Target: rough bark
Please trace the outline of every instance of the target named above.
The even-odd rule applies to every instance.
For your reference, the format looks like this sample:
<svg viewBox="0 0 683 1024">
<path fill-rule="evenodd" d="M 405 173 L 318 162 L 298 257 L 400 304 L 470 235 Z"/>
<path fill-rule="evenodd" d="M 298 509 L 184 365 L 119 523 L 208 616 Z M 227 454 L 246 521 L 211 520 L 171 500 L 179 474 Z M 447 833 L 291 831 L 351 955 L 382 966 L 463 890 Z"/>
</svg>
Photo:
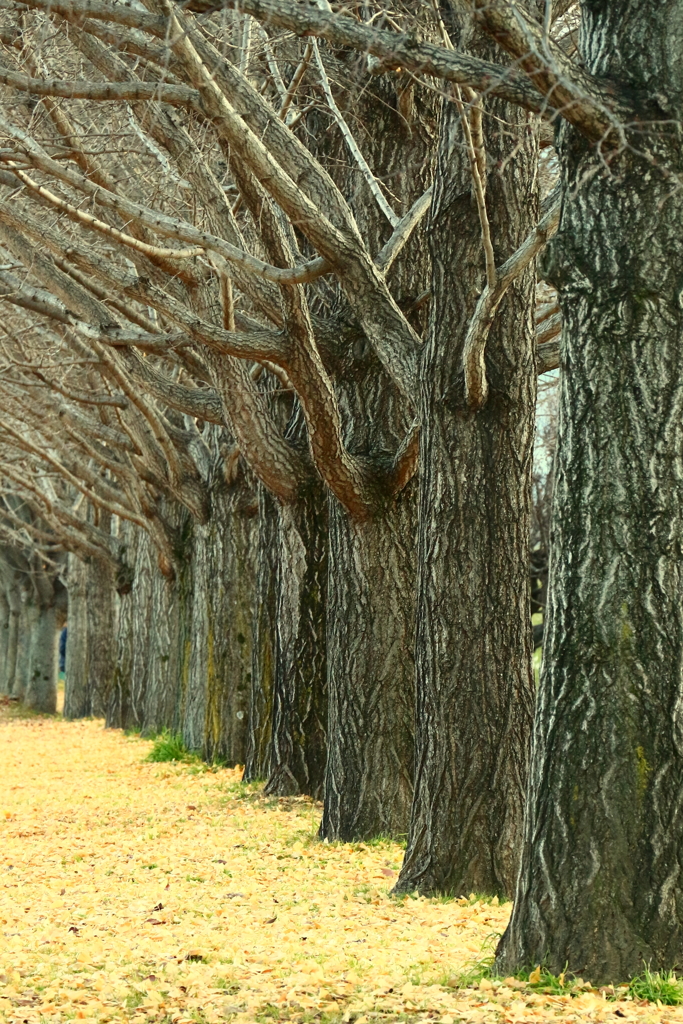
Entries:
<svg viewBox="0 0 683 1024">
<path fill-rule="evenodd" d="M 108 701 L 106 722 L 107 728 L 140 729 L 142 724 L 143 704 L 148 672 L 152 597 L 151 590 L 154 574 L 158 572 L 154 560 L 151 542 L 145 532 L 129 523 L 121 523 L 127 563 L 134 569 L 131 590 L 121 596 L 119 607 L 116 662 L 113 685 Z"/>
<path fill-rule="evenodd" d="M 388 513 L 376 521 L 356 523 L 339 508 L 330 509 L 330 570 L 328 591 L 329 739 L 321 838 L 349 841 L 380 835 L 406 835 L 411 800 L 414 735 L 413 586 L 415 566 L 415 492 L 413 484 Z"/>
<path fill-rule="evenodd" d="M 105 717 L 109 696 L 112 690 L 116 666 L 117 604 L 115 585 L 115 573 L 110 562 L 94 560 L 87 564 L 86 594 L 87 628 L 89 643 L 88 670 L 88 691 L 90 695 L 90 713 L 96 717 Z"/>
<path fill-rule="evenodd" d="M 87 588 L 88 566 L 73 554 L 68 555 L 67 585 L 68 595 L 68 630 L 65 667 L 63 715 L 68 721 L 89 716 L 91 712 L 91 702 L 88 684 L 90 639 L 88 632 L 87 597 Z"/>
<path fill-rule="evenodd" d="M 145 688 L 140 700 L 141 729 L 144 735 L 154 735 L 166 729 L 175 732 L 181 731 L 188 691 L 191 651 L 191 622 L 194 558 L 196 542 L 194 523 L 187 509 L 175 502 L 164 502 L 164 519 L 171 528 L 174 539 L 173 549 L 175 573 L 171 580 L 163 576 L 153 561 L 151 579 L 151 605 Z"/>
<path fill-rule="evenodd" d="M 327 704 L 326 603 L 328 557 L 327 499 L 321 482 L 313 478 L 306 494 L 297 502 L 281 506 L 278 513 L 277 540 L 278 561 L 275 664 L 270 774 L 265 790 L 268 794 L 287 795 L 307 794 L 319 800 L 322 795 L 326 758 Z"/>
<path fill-rule="evenodd" d="M 643 103 L 654 95 L 665 113 L 659 125 L 640 124 L 627 149 L 605 161 L 576 131 L 566 129 L 561 140 L 564 204 L 559 234 L 547 264 L 551 280 L 558 286 L 564 321 L 561 388 L 552 526 L 548 616 L 534 737 L 524 850 L 513 916 L 499 948 L 498 963 L 505 971 L 544 960 L 553 972 L 567 967 L 596 983 L 619 982 L 649 966 L 653 970 L 678 967 L 683 959 L 683 847 L 680 824 L 683 807 L 683 617 L 680 609 L 683 489 L 679 460 L 683 436 L 683 361 L 681 309 L 683 194 L 678 183 L 683 166 L 680 126 L 683 103 L 683 2 L 585 1 L 580 49 L 587 70 L 627 88 Z"/>
<path fill-rule="evenodd" d="M 276 500 L 262 485 L 258 485 L 258 531 L 256 581 L 252 642 L 252 672 L 244 782 L 251 782 L 268 778 L 270 774 L 273 694 L 275 665 L 275 642 L 277 595 L 276 585 L 277 561 L 277 522 L 278 510 Z"/>
<path fill-rule="evenodd" d="M 443 107 L 439 158 L 429 236 L 433 264 L 431 325 L 421 370 L 420 405 L 421 432 L 416 654 L 417 706 L 416 781 L 408 847 L 397 891 L 511 893 L 518 868 L 533 703 L 528 558 L 536 380 L 533 321 L 535 275 L 531 269 L 513 285 L 502 304 L 488 340 L 486 366 L 490 389 L 488 401 L 478 413 L 467 408 L 462 369 L 463 345 L 476 302 L 485 284 L 482 239 L 457 107 L 449 102 Z M 497 265 L 511 255 L 536 223 L 538 210 L 536 166 L 537 146 L 529 114 L 493 103 L 484 122 L 489 165 L 487 207 Z"/>
<path fill-rule="evenodd" d="M 320 837 L 332 840 L 351 840 L 385 834 L 406 835 L 412 790 L 414 731 L 414 607 L 417 492 L 414 482 L 369 521 L 355 520 L 331 497 L 327 632 L 328 688 L 328 756 Z M 392 199 L 403 213 L 430 183 L 431 100 L 409 83 L 393 77 L 374 82 L 360 94 L 350 89 L 343 101 L 349 116 L 371 129 L 360 137 L 362 152 L 378 179 L 391 183 Z M 355 338 L 341 337 L 335 366 L 331 366 L 348 450 L 378 466 L 399 448 L 415 416 L 359 330 Z M 330 170 L 348 197 L 371 251 L 379 250 L 388 235 L 388 223 L 377 206 L 362 175 L 348 164 L 348 155 L 343 152 L 330 162 Z M 401 308 L 409 308 L 428 285 L 429 259 L 419 228 L 391 270 L 391 288 Z"/>
<path fill-rule="evenodd" d="M 231 483 L 226 482 L 224 459 L 220 454 L 212 466 L 208 486 L 211 497 L 210 522 L 196 528 L 190 676 L 182 734 L 187 747 L 200 751 L 206 762 L 218 761 L 232 766 L 245 763 L 252 667 L 252 623 L 256 562 L 256 497 L 253 480 L 242 466 Z"/>
</svg>

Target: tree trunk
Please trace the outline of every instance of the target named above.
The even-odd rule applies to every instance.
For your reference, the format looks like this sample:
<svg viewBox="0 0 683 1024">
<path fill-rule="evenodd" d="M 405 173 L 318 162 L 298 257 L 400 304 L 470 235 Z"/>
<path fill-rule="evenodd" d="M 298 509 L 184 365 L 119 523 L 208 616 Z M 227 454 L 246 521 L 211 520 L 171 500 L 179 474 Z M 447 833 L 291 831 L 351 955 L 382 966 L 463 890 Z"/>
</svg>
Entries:
<svg viewBox="0 0 683 1024">
<path fill-rule="evenodd" d="M 54 606 L 43 607 L 37 604 L 33 606 L 29 647 L 28 679 L 23 699 L 27 708 L 38 713 L 51 714 L 56 713 L 57 683 L 57 631 Z"/>
<path fill-rule="evenodd" d="M 0 589 L 0 694 L 5 695 L 9 693 L 8 677 L 8 660 L 9 638 L 10 614 L 9 603 L 4 589 Z"/>
<path fill-rule="evenodd" d="M 588 71 L 663 109 L 658 126 L 641 121 L 629 147 L 608 161 L 572 130 L 564 129 L 560 149 L 563 171 L 564 203 L 560 230 L 548 261 L 551 281 L 558 286 L 564 320 L 561 390 L 552 521 L 548 614 L 534 740 L 524 850 L 513 915 L 499 948 L 498 961 L 503 971 L 542 961 L 554 972 L 568 968 L 595 983 L 621 982 L 647 966 L 652 970 L 678 968 L 683 960 L 683 908 L 681 816 L 683 806 L 683 616 L 681 609 L 681 561 L 683 545 L 683 477 L 679 467 L 683 441 L 682 250 L 683 193 L 676 184 L 683 169 L 680 121 L 683 103 L 683 64 L 680 58 L 683 2 L 585 1 L 580 53 Z"/>
<path fill-rule="evenodd" d="M 258 528 L 255 602 L 253 622 L 252 659 L 252 674 L 244 781 L 251 782 L 268 778 L 270 774 L 274 677 L 275 669 L 275 641 L 277 606 L 277 538 L 278 508 L 276 499 L 259 483 L 258 488 Z"/>
<path fill-rule="evenodd" d="M 414 696 L 413 619 L 416 514 L 415 487 L 413 483 L 384 516 L 366 523 L 355 522 L 336 504 L 331 502 L 327 653 L 329 669 L 328 759 L 325 783 L 325 801 L 320 833 L 322 839 L 350 841 L 381 835 L 406 835 L 412 793 Z"/>
<path fill-rule="evenodd" d="M 278 560 L 276 632 L 276 656 L 273 701 L 272 749 L 269 779 L 265 789 L 267 794 L 282 795 L 307 794 L 319 800 L 322 796 L 326 759 L 327 702 L 326 601 L 328 558 L 327 500 L 322 482 L 314 479 L 306 496 L 298 502 L 279 507 L 277 544 Z"/>
<path fill-rule="evenodd" d="M 117 650 L 114 683 L 108 702 L 106 724 L 108 728 L 140 729 L 142 724 L 143 704 L 147 681 L 149 659 L 153 578 L 157 571 L 151 542 L 146 532 L 128 523 L 122 523 L 121 527 L 126 544 L 126 557 L 129 565 L 134 567 L 132 588 L 120 598 L 117 637 Z"/>
<path fill-rule="evenodd" d="M 241 465 L 234 482 L 226 483 L 223 455 L 215 460 L 208 485 L 211 496 L 211 517 L 208 523 L 196 529 L 197 536 L 194 569 L 194 595 L 192 613 L 192 647 L 189 685 L 182 736 L 188 748 L 200 751 L 207 762 L 219 761 L 232 766 L 245 763 L 252 667 L 252 625 L 256 564 L 256 497 L 253 480 Z"/>
<path fill-rule="evenodd" d="M 191 648 L 191 617 L 193 582 L 193 565 L 196 541 L 194 523 L 188 511 L 177 502 L 166 502 L 163 516 L 174 532 L 174 578 L 169 580 L 161 574 L 156 565 L 156 550 L 152 549 L 153 564 L 147 674 L 144 694 L 140 701 L 141 729 L 144 735 L 154 735 L 165 729 L 181 733 L 189 682 Z"/>
<path fill-rule="evenodd" d="M 91 715 L 100 718 L 105 717 L 109 696 L 113 688 L 116 666 L 117 606 L 114 569 L 108 561 L 93 560 L 87 564 L 86 595 L 87 617 L 87 630 L 89 647 L 88 666 L 88 688 L 91 704 Z"/>
<path fill-rule="evenodd" d="M 420 528 L 418 542 L 416 784 L 408 847 L 396 891 L 512 893 L 522 840 L 524 795 L 533 704 L 533 690 L 528 558 L 536 380 L 533 321 L 535 275 L 531 269 L 511 287 L 499 310 L 488 340 L 486 366 L 491 394 L 479 412 L 469 411 L 464 394 L 463 345 L 476 302 L 485 284 L 482 239 L 458 110 L 454 103 L 445 103 L 429 238 L 433 264 L 431 326 L 421 372 Z M 484 117 L 489 165 L 487 206 L 497 266 L 513 253 L 537 221 L 537 146 L 529 116 L 517 108 L 491 103 L 492 118 Z"/>
<path fill-rule="evenodd" d="M 88 632 L 87 599 L 87 580 L 89 567 L 72 553 L 68 555 L 67 587 L 68 591 L 68 629 L 65 668 L 64 716 L 68 721 L 89 716 L 91 712 L 91 702 L 88 684 L 90 639 Z"/>
<path fill-rule="evenodd" d="M 4 678 L 7 693 L 16 697 L 18 688 L 17 671 L 17 664 L 19 645 L 19 632 L 22 609 L 20 588 L 14 583 L 10 583 L 6 592 L 9 612 L 6 660 L 4 670 Z"/>
<path fill-rule="evenodd" d="M 413 481 L 398 498 L 368 522 L 356 521 L 330 497 L 329 577 L 327 619 L 328 698 L 328 755 L 321 839 L 352 840 L 384 834 L 406 835 L 412 791 L 414 748 L 414 643 L 415 553 L 417 521 L 417 489 Z M 431 174 L 430 156 L 434 110 L 432 98 L 409 82 L 395 76 L 373 80 L 371 86 L 349 92 L 341 99 L 354 123 L 373 126 L 361 137 L 361 150 L 377 178 L 391 184 L 392 205 L 403 213 L 428 185 Z M 347 449 L 378 464 L 389 454 L 397 452 L 416 415 L 379 363 L 360 329 L 353 338 L 348 330 L 341 335 L 332 372 L 343 421 Z M 392 231 L 340 139 L 341 152 L 333 153 L 329 171 L 346 194 L 371 251 L 378 251 Z M 422 230 L 418 228 L 390 271 L 391 289 L 402 309 L 410 309 L 429 283 L 429 261 Z"/>
<path fill-rule="evenodd" d="M 35 604 L 27 600 L 21 604 L 17 625 L 17 652 L 15 672 L 15 680 L 12 695 L 23 701 L 29 683 L 30 669 L 31 642 L 35 623 L 38 616 L 38 610 Z"/>
</svg>

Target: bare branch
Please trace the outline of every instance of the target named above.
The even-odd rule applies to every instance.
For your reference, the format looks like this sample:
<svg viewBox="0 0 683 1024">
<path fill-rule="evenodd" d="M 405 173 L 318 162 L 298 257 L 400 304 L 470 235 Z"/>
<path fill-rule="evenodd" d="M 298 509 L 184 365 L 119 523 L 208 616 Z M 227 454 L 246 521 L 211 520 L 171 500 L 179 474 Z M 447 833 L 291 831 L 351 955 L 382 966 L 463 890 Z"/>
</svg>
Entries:
<svg viewBox="0 0 683 1024">
<path fill-rule="evenodd" d="M 194 106 L 199 103 L 199 96 L 196 91 L 185 86 L 137 81 L 126 83 L 104 83 L 73 80 L 38 79 L 14 72 L 0 64 L 0 83 L 37 96 L 62 97 L 72 99 L 86 99 L 94 101 L 138 101 L 153 100 L 179 106 L 183 105 Z"/>
<path fill-rule="evenodd" d="M 488 385 L 485 368 L 485 350 L 489 332 L 499 305 L 512 282 L 518 277 L 545 246 L 558 227 L 562 200 L 558 197 L 547 213 L 514 254 L 498 269 L 494 286 L 487 285 L 479 299 L 469 326 L 463 349 L 463 367 L 465 375 L 465 387 L 468 404 L 472 409 L 478 409 L 483 405 L 488 394 Z"/>
<path fill-rule="evenodd" d="M 327 74 L 320 55 L 317 40 L 314 39 L 312 44 L 314 57 L 325 96 L 329 107 L 349 149 L 379 207 L 394 229 L 400 220 L 387 201 L 373 173 L 361 152 L 333 96 Z"/>
<path fill-rule="evenodd" d="M 394 232 L 376 256 L 374 261 L 379 270 L 386 274 L 410 238 L 412 233 L 429 209 L 432 196 L 432 189 L 430 186 L 415 202 L 403 217 L 399 220 L 395 226 Z"/>
<path fill-rule="evenodd" d="M 626 97 L 619 97 L 603 83 L 599 82 L 571 60 L 560 46 L 545 38 L 543 28 L 524 8 L 523 4 L 506 0 L 468 0 L 476 11 L 477 17 L 485 31 L 513 56 L 550 107 L 581 131 L 584 136 L 597 142 L 605 142 L 610 135 L 620 137 L 623 131 L 622 125 L 633 119 L 635 111 L 626 101 Z"/>
</svg>

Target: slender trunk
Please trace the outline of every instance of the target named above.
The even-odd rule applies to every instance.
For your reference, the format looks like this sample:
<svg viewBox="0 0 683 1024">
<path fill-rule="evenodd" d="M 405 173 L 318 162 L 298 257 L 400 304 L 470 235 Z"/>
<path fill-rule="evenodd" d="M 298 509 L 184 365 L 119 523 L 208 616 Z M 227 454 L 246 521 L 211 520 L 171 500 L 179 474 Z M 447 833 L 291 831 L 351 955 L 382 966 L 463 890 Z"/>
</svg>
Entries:
<svg viewBox="0 0 683 1024">
<path fill-rule="evenodd" d="M 275 661 L 277 547 L 276 545 L 278 508 L 276 500 L 260 483 L 258 489 L 258 529 L 255 601 L 253 622 L 251 691 L 249 703 L 249 717 L 244 776 L 245 783 L 267 778 L 270 774 L 273 700 Z"/>
<path fill-rule="evenodd" d="M 21 604 L 17 625 L 17 652 L 15 672 L 15 681 L 12 695 L 23 701 L 29 683 L 31 646 L 34 627 L 38 617 L 39 611 L 35 603 L 27 600 Z"/>
<path fill-rule="evenodd" d="M 17 664 L 19 644 L 19 633 L 22 608 L 20 591 L 17 585 L 12 582 L 6 592 L 9 612 L 5 670 L 5 680 L 6 692 L 11 695 L 17 695 Z"/>
<path fill-rule="evenodd" d="M 683 435 L 683 315 L 681 311 L 683 193 L 678 185 L 683 165 L 680 120 L 683 104 L 683 66 L 680 59 L 683 2 L 584 2 L 580 52 L 587 70 L 644 101 L 654 95 L 663 113 L 658 125 L 641 121 L 628 147 L 609 162 L 572 130 L 563 130 L 560 147 L 565 201 L 560 229 L 547 266 L 559 292 L 564 320 L 560 405 L 551 534 L 551 561 L 544 659 L 536 717 L 524 849 L 512 920 L 498 950 L 502 969 L 544 961 L 553 972 L 567 967 L 596 983 L 620 982 L 647 966 L 652 970 L 677 968 L 683 960 L 683 907 L 681 816 L 683 809 L 683 616 L 681 608 L 681 561 L 683 546 L 683 477 L 679 469 Z"/>
<path fill-rule="evenodd" d="M 57 683 L 57 631 L 54 605 L 46 608 L 35 604 L 31 627 L 29 653 L 28 676 L 27 684 L 23 699 L 26 707 L 38 713 L 51 714 L 56 713 Z"/>
<path fill-rule="evenodd" d="M 429 236 L 433 265 L 431 326 L 421 371 L 420 525 L 419 529 L 416 656 L 417 708 L 416 784 L 408 847 L 396 891 L 512 893 L 521 845 L 533 693 L 528 557 L 536 379 L 533 345 L 534 273 L 530 270 L 512 286 L 499 310 L 487 346 L 488 401 L 478 413 L 470 412 L 465 401 L 462 365 L 463 344 L 478 295 L 485 284 L 482 239 L 457 106 L 445 102 L 442 114 L 440 150 Z M 487 207 L 497 265 L 512 254 L 537 221 L 537 146 L 528 114 L 493 102 L 485 122 L 489 165 Z"/>
<path fill-rule="evenodd" d="M 86 595 L 88 650 L 88 691 L 90 695 L 92 715 L 100 718 L 105 717 L 109 697 L 113 689 L 116 664 L 117 611 L 114 570 L 110 562 L 94 560 L 87 564 Z"/>
<path fill-rule="evenodd" d="M 266 793 L 278 795 L 307 794 L 319 800 L 322 794 L 326 760 L 327 697 L 326 628 L 326 599 L 328 556 L 327 499 L 321 482 L 315 479 L 306 498 L 279 509 L 277 546 L 278 558 L 276 656 L 273 701 L 272 759 Z"/>
<path fill-rule="evenodd" d="M 9 624 L 10 626 L 10 612 L 9 603 L 4 589 L 0 591 L 0 694 L 5 695 L 9 693 L 8 676 Z"/>
<path fill-rule="evenodd" d="M 223 590 L 225 583 L 222 576 L 214 577 L 211 563 L 212 546 L 216 541 L 213 507 L 210 522 L 196 528 L 192 573 L 194 583 L 192 596 L 190 650 L 187 685 L 184 689 L 184 700 L 180 712 L 179 732 L 186 747 L 193 751 L 202 750 L 207 703 L 207 690 L 212 672 L 212 654 L 213 638 L 210 634 L 208 608 L 215 589 Z M 229 520 L 222 528 L 229 530 L 231 526 Z"/>
<path fill-rule="evenodd" d="M 69 554 L 67 579 L 68 597 L 68 627 L 65 668 L 64 717 L 69 720 L 87 717 L 91 712 L 91 700 L 88 686 L 90 638 L 88 632 L 87 599 L 86 590 L 89 567 L 73 554 Z"/>
</svg>

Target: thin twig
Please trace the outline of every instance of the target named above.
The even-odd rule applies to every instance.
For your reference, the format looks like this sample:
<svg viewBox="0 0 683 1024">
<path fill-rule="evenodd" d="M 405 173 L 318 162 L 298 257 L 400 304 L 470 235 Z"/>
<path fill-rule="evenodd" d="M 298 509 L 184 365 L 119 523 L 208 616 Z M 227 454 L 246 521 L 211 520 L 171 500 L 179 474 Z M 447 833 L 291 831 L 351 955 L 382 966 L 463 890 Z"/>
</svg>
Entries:
<svg viewBox="0 0 683 1024">
<path fill-rule="evenodd" d="M 378 182 L 362 154 L 345 120 L 334 99 L 326 72 L 319 51 L 317 40 L 312 39 L 313 52 L 321 82 L 329 107 L 359 168 L 380 208 L 394 229 L 400 219 L 390 206 L 380 188 Z"/>
<path fill-rule="evenodd" d="M 311 42 L 309 41 L 306 46 L 304 53 L 287 90 L 282 104 L 277 116 L 282 120 L 286 120 L 291 105 L 299 85 L 307 68 L 313 53 L 313 47 Z"/>
</svg>

